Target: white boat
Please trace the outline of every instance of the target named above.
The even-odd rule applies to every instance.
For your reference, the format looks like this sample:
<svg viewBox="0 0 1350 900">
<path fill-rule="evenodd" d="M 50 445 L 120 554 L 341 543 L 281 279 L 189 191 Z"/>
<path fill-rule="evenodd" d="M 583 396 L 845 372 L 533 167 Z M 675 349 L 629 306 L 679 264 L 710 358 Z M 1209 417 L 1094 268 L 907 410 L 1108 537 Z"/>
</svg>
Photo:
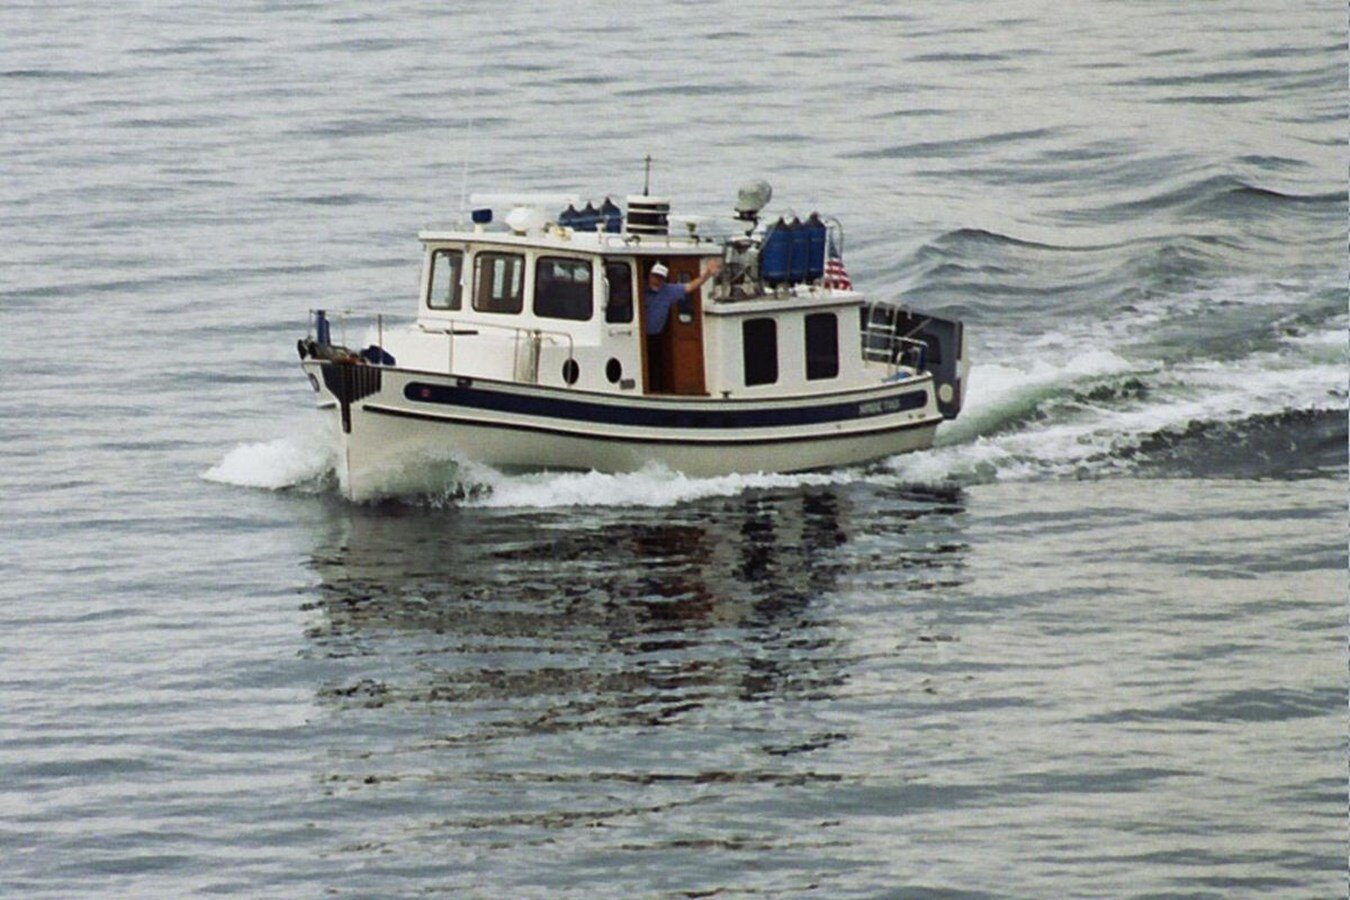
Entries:
<svg viewBox="0 0 1350 900">
<path fill-rule="evenodd" d="M 849 465 L 930 447 L 939 424 L 960 411 L 968 368 L 962 324 L 892 304 L 870 301 L 852 286 L 842 268 L 842 229 L 834 220 L 760 221 L 772 191 L 762 181 L 742 188 L 736 210 L 741 226 L 729 237 L 706 237 L 695 219 L 673 229 L 668 199 L 628 196 L 625 211 L 613 203 L 549 213 L 538 200 L 511 200 L 504 225 L 493 226 L 491 209 L 475 209 L 473 226 L 420 233 L 425 252 L 415 321 L 396 327 L 376 317 L 371 345 L 358 352 L 332 342 L 330 316 L 312 310 L 310 334 L 298 344 L 303 367 L 342 436 L 338 476 L 343 494 L 358 502 L 416 488 L 417 473 L 444 461 L 479 462 L 499 469 L 632 471 L 654 463 L 694 476 L 810 470 Z M 649 281 L 657 264 L 668 271 L 667 284 L 697 284 L 669 314 L 660 335 L 644 338 Z"/>
</svg>

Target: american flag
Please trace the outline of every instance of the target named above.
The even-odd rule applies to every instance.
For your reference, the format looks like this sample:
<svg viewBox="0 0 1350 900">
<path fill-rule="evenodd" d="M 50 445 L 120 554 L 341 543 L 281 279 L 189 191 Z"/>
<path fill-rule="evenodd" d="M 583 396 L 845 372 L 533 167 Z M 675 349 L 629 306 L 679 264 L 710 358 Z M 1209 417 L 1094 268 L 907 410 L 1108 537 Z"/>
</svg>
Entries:
<svg viewBox="0 0 1350 900">
<path fill-rule="evenodd" d="M 823 287 L 841 290 L 851 290 L 852 284 L 842 260 L 842 256 L 832 239 L 828 246 L 828 251 L 823 274 Z"/>
</svg>

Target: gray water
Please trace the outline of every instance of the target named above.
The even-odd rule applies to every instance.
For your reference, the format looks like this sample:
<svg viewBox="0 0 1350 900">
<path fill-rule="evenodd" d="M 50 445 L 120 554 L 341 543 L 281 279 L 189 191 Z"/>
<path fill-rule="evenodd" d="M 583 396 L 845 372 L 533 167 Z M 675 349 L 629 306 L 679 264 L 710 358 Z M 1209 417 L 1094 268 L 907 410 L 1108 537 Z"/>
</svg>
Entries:
<svg viewBox="0 0 1350 900">
<path fill-rule="evenodd" d="M 0 604 L 0 892 L 25 896 L 417 896 L 1344 896 L 1346 889 L 1346 20 L 1336 4 L 1089 2 L 1074 4 L 672 4 L 632 11 L 608 5 L 252 4 L 223 11 L 170 1 L 120 8 L 11 2 L 0 9 L 0 222 L 4 549 Z M 770 179 L 777 213 L 820 210 L 845 222 L 848 271 L 862 290 L 965 318 L 977 360 L 965 411 L 931 451 L 823 474 L 696 480 L 670 473 L 505 475 L 478 468 L 429 473 L 426 492 L 374 507 L 346 504 L 333 491 L 332 445 L 292 354 L 310 307 L 409 315 L 418 268 L 417 228 L 455 220 L 472 191 L 567 191 L 598 200 L 640 190 L 643 155 L 654 155 L 653 186 L 687 212 L 726 215 L 740 182 Z"/>
</svg>

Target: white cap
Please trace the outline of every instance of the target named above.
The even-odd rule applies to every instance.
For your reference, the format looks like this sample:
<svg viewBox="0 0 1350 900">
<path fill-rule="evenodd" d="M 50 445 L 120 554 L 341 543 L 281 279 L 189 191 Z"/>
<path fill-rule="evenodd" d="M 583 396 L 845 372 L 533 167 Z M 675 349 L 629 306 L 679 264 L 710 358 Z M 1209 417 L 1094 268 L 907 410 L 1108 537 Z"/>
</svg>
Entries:
<svg viewBox="0 0 1350 900">
<path fill-rule="evenodd" d="M 651 268 L 650 273 L 663 278 L 667 278 L 669 273 L 668 268 L 663 264 L 658 262 Z"/>
</svg>

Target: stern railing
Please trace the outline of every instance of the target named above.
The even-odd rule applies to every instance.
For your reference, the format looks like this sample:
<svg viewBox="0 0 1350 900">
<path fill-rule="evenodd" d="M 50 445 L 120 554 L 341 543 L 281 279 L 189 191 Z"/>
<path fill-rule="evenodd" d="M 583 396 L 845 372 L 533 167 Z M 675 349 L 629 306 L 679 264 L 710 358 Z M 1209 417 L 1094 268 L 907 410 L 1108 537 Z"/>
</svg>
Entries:
<svg viewBox="0 0 1350 900">
<path fill-rule="evenodd" d="M 906 322 L 901 309 L 888 303 L 874 302 L 867 305 L 862 328 L 862 353 L 864 361 L 885 364 L 888 368 L 888 375 L 893 376 L 902 368 L 908 368 L 919 374 L 926 369 L 928 345 L 923 341 L 910 336 L 919 330 L 913 327 L 902 334 L 901 329 Z"/>
</svg>

